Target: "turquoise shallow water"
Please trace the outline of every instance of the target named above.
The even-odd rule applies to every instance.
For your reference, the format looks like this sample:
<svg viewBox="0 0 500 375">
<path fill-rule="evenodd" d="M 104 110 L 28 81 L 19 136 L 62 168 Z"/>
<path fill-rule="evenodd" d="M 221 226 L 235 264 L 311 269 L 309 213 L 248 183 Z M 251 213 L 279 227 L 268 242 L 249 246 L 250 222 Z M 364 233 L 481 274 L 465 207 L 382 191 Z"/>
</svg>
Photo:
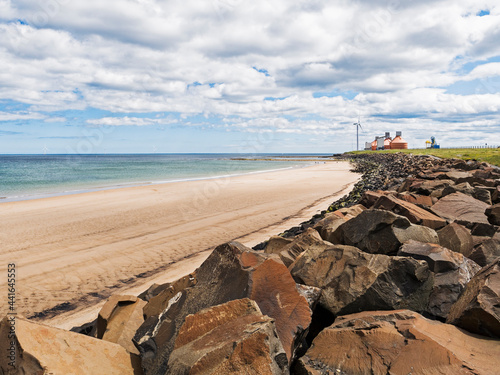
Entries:
<svg viewBox="0 0 500 375">
<path fill-rule="evenodd" d="M 236 175 L 303 166 L 311 162 L 288 160 L 271 161 L 257 160 L 231 160 L 236 157 L 265 158 L 278 156 L 271 154 L 248 155 L 236 154 L 153 154 L 107 155 L 0 155 L 0 202 L 29 199 L 45 196 L 68 194 L 77 192 L 146 184 L 212 178 L 221 176 Z"/>
</svg>

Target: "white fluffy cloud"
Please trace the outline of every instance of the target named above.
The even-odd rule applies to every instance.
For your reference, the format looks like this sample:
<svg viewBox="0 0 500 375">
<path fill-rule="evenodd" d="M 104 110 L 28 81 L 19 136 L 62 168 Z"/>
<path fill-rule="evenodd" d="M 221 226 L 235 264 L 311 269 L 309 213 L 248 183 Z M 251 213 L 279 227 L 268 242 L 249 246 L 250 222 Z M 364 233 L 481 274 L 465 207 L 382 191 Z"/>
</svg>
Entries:
<svg viewBox="0 0 500 375">
<path fill-rule="evenodd" d="M 496 1 L 448 0 L 405 2 L 399 0 L 355 1 L 287 0 L 265 1 L 222 0 L 196 1 L 119 0 L 101 1 L 50 0 L 46 2 L 0 0 L 0 100 L 24 103 L 33 111 L 43 113 L 56 111 L 97 109 L 111 112 L 108 117 L 88 120 L 89 125 L 155 125 L 169 123 L 155 117 L 157 113 L 175 113 L 181 126 L 183 118 L 199 115 L 219 119 L 211 125 L 232 130 L 339 134 L 359 116 L 363 117 L 367 132 L 377 132 L 395 124 L 418 138 L 424 129 L 453 130 L 454 136 L 470 134 L 494 137 L 500 144 L 500 88 L 496 80 L 500 75 L 500 9 Z M 468 81 L 467 91 L 450 93 L 447 87 Z M 474 90 L 474 85 L 487 86 L 487 90 Z"/>
</svg>

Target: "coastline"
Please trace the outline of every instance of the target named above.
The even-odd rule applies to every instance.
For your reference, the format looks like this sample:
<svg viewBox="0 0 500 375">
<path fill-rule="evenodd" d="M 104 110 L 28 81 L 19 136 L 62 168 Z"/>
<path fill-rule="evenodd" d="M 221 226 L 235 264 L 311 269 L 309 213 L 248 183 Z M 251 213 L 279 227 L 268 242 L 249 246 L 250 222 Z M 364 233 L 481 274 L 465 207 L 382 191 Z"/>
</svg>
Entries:
<svg viewBox="0 0 500 375">
<path fill-rule="evenodd" d="M 68 328 L 88 320 L 89 311 L 95 311 L 108 295 L 120 293 L 138 294 L 153 282 L 166 282 L 190 272 L 200 265 L 215 245 L 235 239 L 251 246 L 289 227 L 297 224 L 326 208 L 340 195 L 344 195 L 358 178 L 357 174 L 351 173 L 347 162 L 328 162 L 302 168 L 215 179 L 152 185 L 93 192 L 27 201 L 9 202 L 2 204 L 2 242 L 9 245 L 1 251 L 2 265 L 9 261 L 19 262 L 19 305 L 21 313 L 59 327 Z"/>
<path fill-rule="evenodd" d="M 50 193 L 28 194 L 18 196 L 6 197 L 0 196 L 0 203 L 16 202 L 23 201 L 56 197 L 70 195 L 81 194 L 109 190 L 113 190 L 127 188 L 166 184 L 182 182 L 201 181 L 218 179 L 242 176 L 256 174 L 274 172 L 307 167 L 310 165 L 298 165 L 288 167 L 269 170 L 255 171 L 250 172 L 212 176 L 189 178 L 178 178 L 170 180 L 147 181 L 141 182 L 125 182 L 114 185 L 106 186 L 101 186 L 82 189 L 69 190 Z"/>
<path fill-rule="evenodd" d="M 248 171 L 239 173 L 228 173 L 210 176 L 182 177 L 174 177 L 171 179 L 151 179 L 151 181 L 129 181 L 117 182 L 109 185 L 93 186 L 84 188 L 70 187 L 64 188 L 69 190 L 60 190 L 51 192 L 35 193 L 27 192 L 19 193 L 19 195 L 6 196 L 0 195 L 0 204 L 4 203 L 49 198 L 70 195 L 80 194 L 101 191 L 146 186 L 184 182 L 211 180 L 225 178 L 229 178 L 248 175 L 281 171 L 286 170 L 303 168 L 316 164 L 320 162 L 324 163 L 324 160 L 293 160 L 297 162 L 309 162 L 306 164 L 298 164 L 285 167 L 252 171 Z M 237 159 L 241 161 L 281 161 L 277 159 Z"/>
</svg>

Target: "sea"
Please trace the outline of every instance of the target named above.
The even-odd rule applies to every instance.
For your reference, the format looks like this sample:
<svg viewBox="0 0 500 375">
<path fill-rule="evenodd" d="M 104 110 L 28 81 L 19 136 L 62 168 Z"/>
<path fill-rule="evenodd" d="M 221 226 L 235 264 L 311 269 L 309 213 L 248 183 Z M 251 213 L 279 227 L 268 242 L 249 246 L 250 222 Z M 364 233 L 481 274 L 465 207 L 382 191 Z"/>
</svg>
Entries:
<svg viewBox="0 0 500 375">
<path fill-rule="evenodd" d="M 0 203 L 100 190 L 173 182 L 207 179 L 297 168 L 320 162 L 323 155 L 281 154 L 117 154 L 52 155 L 0 155 Z"/>
</svg>

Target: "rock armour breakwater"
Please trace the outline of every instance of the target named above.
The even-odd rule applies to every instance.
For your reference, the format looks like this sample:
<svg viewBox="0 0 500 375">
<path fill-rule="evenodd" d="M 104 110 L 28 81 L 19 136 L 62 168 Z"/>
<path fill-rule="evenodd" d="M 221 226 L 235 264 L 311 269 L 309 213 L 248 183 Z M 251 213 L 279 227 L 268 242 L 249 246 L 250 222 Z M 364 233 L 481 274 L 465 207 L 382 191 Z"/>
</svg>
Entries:
<svg viewBox="0 0 500 375">
<path fill-rule="evenodd" d="M 235 242 L 220 245 L 194 273 L 172 283 L 155 285 L 138 297 L 111 297 L 95 321 L 68 332 L 19 319 L 19 330 L 12 343 L 2 337 L 9 334 L 9 322 L 7 318 L 0 323 L 0 350 L 5 353 L 13 345 L 17 354 L 16 369 L 0 357 L 0 372 L 8 374 L 49 372 L 60 369 L 61 363 L 72 363 L 72 374 L 97 374 L 88 356 L 89 348 L 101 357 L 100 374 L 219 374 L 232 373 L 267 374 L 496 374 L 500 364 L 500 168 L 485 163 L 399 154 L 372 154 L 353 157 L 354 169 L 364 174 L 351 193 L 308 221 L 251 249 Z M 60 338 L 69 343 L 71 350 L 61 351 Z"/>
</svg>

